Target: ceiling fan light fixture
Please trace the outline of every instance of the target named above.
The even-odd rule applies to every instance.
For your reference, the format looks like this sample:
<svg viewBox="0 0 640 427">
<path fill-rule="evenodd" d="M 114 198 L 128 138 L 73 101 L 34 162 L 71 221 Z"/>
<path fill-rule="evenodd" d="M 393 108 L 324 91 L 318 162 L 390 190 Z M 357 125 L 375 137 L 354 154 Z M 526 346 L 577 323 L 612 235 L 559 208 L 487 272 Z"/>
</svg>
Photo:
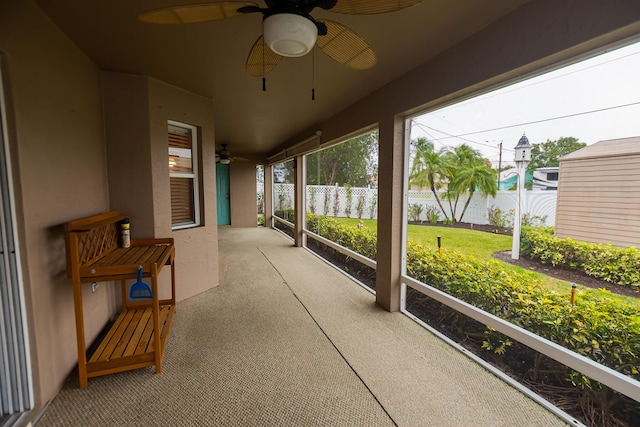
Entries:
<svg viewBox="0 0 640 427">
<path fill-rule="evenodd" d="M 265 18 L 263 22 L 263 29 L 264 39 L 266 43 L 272 51 L 282 56 L 293 57 L 305 56 L 314 46 L 317 38 L 317 25 L 309 19 L 299 15 L 287 13 L 278 13 Z"/>
</svg>

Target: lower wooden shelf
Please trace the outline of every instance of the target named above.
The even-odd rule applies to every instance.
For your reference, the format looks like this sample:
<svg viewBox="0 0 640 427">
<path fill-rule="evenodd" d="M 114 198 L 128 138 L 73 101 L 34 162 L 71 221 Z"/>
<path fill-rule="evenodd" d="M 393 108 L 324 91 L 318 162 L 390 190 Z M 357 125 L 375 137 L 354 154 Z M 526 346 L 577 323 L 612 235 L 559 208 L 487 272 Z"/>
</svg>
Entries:
<svg viewBox="0 0 640 427">
<path fill-rule="evenodd" d="M 120 314 L 87 363 L 87 377 L 93 377 L 155 365 L 156 351 L 154 343 L 153 312 L 151 307 L 128 308 Z M 164 351 L 175 311 L 175 305 L 161 305 L 159 312 L 159 324 L 161 348 L 156 350 L 161 351 L 161 358 Z"/>
</svg>

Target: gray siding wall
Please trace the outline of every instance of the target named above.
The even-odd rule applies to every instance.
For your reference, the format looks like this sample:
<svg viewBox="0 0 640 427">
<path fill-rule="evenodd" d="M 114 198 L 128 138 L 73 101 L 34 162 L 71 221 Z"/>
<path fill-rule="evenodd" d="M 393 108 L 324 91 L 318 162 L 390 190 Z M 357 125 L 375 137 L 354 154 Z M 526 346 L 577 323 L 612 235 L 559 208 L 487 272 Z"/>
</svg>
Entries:
<svg viewBox="0 0 640 427">
<path fill-rule="evenodd" d="M 558 237 L 569 237 L 582 241 L 601 243 L 611 243 L 617 246 L 631 246 L 640 247 L 640 153 L 624 156 L 589 158 L 561 161 L 560 169 L 555 231 Z"/>
</svg>

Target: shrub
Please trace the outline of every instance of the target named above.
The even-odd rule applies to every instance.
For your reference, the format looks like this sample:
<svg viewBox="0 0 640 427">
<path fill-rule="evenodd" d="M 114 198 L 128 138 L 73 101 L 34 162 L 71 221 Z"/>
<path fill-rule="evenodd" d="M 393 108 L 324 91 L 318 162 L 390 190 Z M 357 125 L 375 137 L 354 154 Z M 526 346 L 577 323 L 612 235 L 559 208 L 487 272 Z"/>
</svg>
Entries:
<svg viewBox="0 0 640 427">
<path fill-rule="evenodd" d="M 349 218 L 351 217 L 352 206 L 353 200 L 353 189 L 351 185 L 347 184 L 346 185 L 345 187 L 346 191 L 346 204 L 344 210 L 346 217 Z"/>
<path fill-rule="evenodd" d="M 440 218 L 439 209 L 434 206 L 428 206 L 426 209 L 425 213 L 426 219 L 429 223 L 433 224 L 437 224 Z"/>
<path fill-rule="evenodd" d="M 338 218 L 340 211 L 341 208 L 340 203 L 340 195 L 338 185 L 337 187 L 337 183 L 334 189 L 334 199 L 333 208 L 334 216 Z"/>
<path fill-rule="evenodd" d="M 414 204 L 409 205 L 408 212 L 410 219 L 415 222 L 420 221 L 420 216 L 423 210 L 423 206 L 418 203 L 414 203 Z"/>
<path fill-rule="evenodd" d="M 356 208 L 356 212 L 359 219 L 361 219 L 363 215 L 366 202 L 366 195 L 364 194 L 360 194 L 357 201 Z"/>
<path fill-rule="evenodd" d="M 507 272 L 497 261 L 482 262 L 472 257 L 452 252 L 439 253 L 410 241 L 407 251 L 407 267 L 408 275 L 488 312 L 493 314 L 633 378 L 640 379 L 640 310 L 637 305 L 612 299 L 606 290 L 580 292 L 574 306 L 568 297 L 544 288 L 528 273 Z M 568 388 L 570 383 L 590 392 L 601 392 L 602 385 L 581 374 L 567 368 L 564 375 Z M 487 329 L 487 336 L 483 347 L 503 354 L 510 341 L 496 339 L 495 332 Z"/>
<path fill-rule="evenodd" d="M 540 216 L 526 213 L 522 215 L 522 226 L 525 227 L 527 226 L 532 227 L 538 227 L 545 226 L 548 215 Z"/>
<path fill-rule="evenodd" d="M 290 222 L 295 221 L 295 210 L 292 208 L 288 208 L 290 209 L 286 209 L 278 210 L 274 211 L 274 215 L 285 220 L 290 221 Z"/>
<path fill-rule="evenodd" d="M 309 204 L 308 208 L 311 213 L 315 213 L 316 209 L 316 198 L 317 188 L 315 187 L 310 187 L 309 190 Z"/>
<path fill-rule="evenodd" d="M 371 259 L 376 259 L 377 249 L 377 237 L 376 233 L 366 228 L 362 228 L 352 227 L 341 223 L 329 217 L 314 215 L 307 213 L 307 228 L 317 234 Z"/>
<path fill-rule="evenodd" d="M 372 198 L 370 207 L 369 208 L 369 214 L 370 212 L 369 218 L 374 219 L 376 218 L 377 210 L 377 195 L 374 195 Z"/>
<path fill-rule="evenodd" d="M 502 209 L 498 208 L 494 205 L 493 205 L 487 209 L 486 217 L 490 225 L 496 227 L 500 227 L 504 228 L 513 226 L 513 215 L 505 212 Z"/>
<path fill-rule="evenodd" d="M 453 252 L 438 252 L 411 241 L 407 245 L 407 275 L 523 328 L 635 379 L 640 381 L 640 309 L 638 304 L 612 299 L 607 290 L 587 291 L 578 289 L 576 302 L 571 305 L 569 292 L 562 294 L 544 288 L 532 273 L 508 271 L 497 261 L 480 261 L 473 257 Z M 369 229 L 347 226 L 331 218 L 307 214 L 308 228 L 322 236 L 372 259 L 376 259 L 377 235 Z M 617 393 L 584 375 L 560 364 L 557 372 L 565 388 L 579 394 L 582 404 L 600 408 L 610 408 L 621 399 Z M 512 343 L 510 339 L 489 327 L 485 327 L 482 348 L 502 356 L 508 353 Z M 526 229 L 525 240 L 529 245 L 535 230 L 535 237 L 542 239 L 553 237 L 549 226 L 537 229 Z M 636 259 L 633 251 L 629 251 L 628 257 Z M 614 255 L 603 254 L 606 260 Z M 531 376 L 535 379 L 538 373 L 534 372 Z"/>
<path fill-rule="evenodd" d="M 640 251 L 634 247 L 624 248 L 616 247 L 610 244 L 602 244 L 582 242 L 569 238 L 559 238 L 553 235 L 553 227 L 541 227 L 535 228 L 523 227 L 521 245 L 522 253 L 527 255 L 531 258 L 539 260 L 543 263 L 555 266 L 562 266 L 578 270 L 598 279 L 623 286 L 640 287 Z"/>
</svg>

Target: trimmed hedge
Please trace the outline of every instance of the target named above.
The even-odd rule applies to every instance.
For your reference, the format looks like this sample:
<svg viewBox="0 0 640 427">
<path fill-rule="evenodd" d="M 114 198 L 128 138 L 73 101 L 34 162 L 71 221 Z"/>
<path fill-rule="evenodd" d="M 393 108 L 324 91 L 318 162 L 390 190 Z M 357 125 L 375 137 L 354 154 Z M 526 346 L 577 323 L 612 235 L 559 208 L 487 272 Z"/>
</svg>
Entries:
<svg viewBox="0 0 640 427">
<path fill-rule="evenodd" d="M 472 257 L 453 252 L 444 252 L 440 255 L 435 251 L 410 241 L 407 250 L 407 261 L 408 275 L 486 311 L 511 322 L 552 341 L 634 378 L 640 379 L 640 309 L 638 305 L 620 302 L 611 298 L 607 290 L 589 291 L 578 291 L 578 296 L 574 305 L 570 304 L 570 290 L 564 295 L 543 288 L 531 273 L 506 272 L 498 261 L 482 262 Z M 573 381 L 588 388 L 589 380 L 583 376 Z"/>
<path fill-rule="evenodd" d="M 598 279 L 623 286 L 640 287 L 640 251 L 634 247 L 622 248 L 607 244 L 602 244 L 583 242 L 568 238 L 559 238 L 553 235 L 553 227 L 522 227 L 522 241 L 521 245 L 522 253 L 543 263 L 570 268 L 581 271 L 588 275 Z"/>
<path fill-rule="evenodd" d="M 329 217 L 321 216 L 307 213 L 306 222 L 307 220 L 307 229 L 317 234 L 342 246 L 352 250 L 375 261 L 377 252 L 377 234 L 370 229 L 353 227 L 341 223 Z"/>
<path fill-rule="evenodd" d="M 295 220 L 295 211 L 292 207 L 287 209 L 274 211 L 274 215 L 282 219 L 284 219 L 290 222 L 294 222 Z"/>
<path fill-rule="evenodd" d="M 578 290 L 575 305 L 570 304 L 570 287 L 564 295 L 544 288 L 533 273 L 506 271 L 498 261 L 481 261 L 473 257 L 454 252 L 445 251 L 440 254 L 415 242 L 409 242 L 407 246 L 407 263 L 408 275 L 488 312 L 625 374 L 640 380 L 640 306 L 610 298 L 610 292 L 603 290 Z M 368 229 L 348 226 L 326 217 L 307 214 L 308 229 L 339 244 L 375 260 L 377 237 L 375 233 Z M 590 389 L 591 385 L 587 377 L 567 371 L 573 382 Z M 505 348 L 488 345 L 494 332 L 488 330 L 487 348 L 497 352 L 504 352 Z"/>
</svg>

